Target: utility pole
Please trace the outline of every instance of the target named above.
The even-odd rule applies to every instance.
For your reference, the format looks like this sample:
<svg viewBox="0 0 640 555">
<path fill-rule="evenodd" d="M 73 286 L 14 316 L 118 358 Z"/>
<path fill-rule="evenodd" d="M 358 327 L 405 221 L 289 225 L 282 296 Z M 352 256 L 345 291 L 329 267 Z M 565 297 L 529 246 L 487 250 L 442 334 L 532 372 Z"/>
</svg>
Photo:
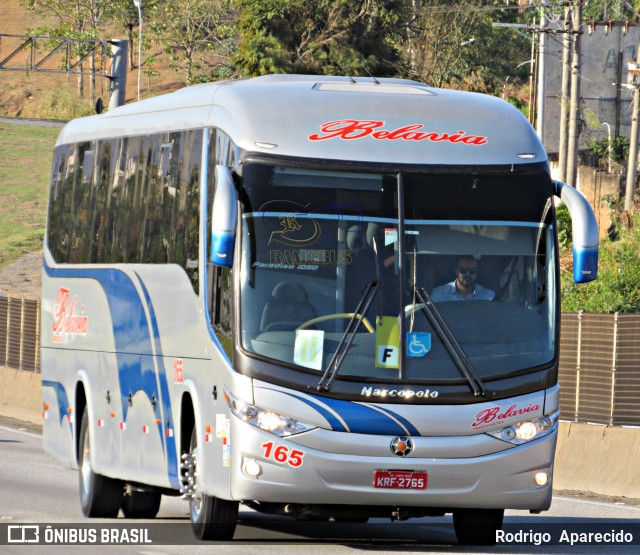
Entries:
<svg viewBox="0 0 640 555">
<path fill-rule="evenodd" d="M 129 40 L 113 40 L 111 44 L 111 84 L 108 108 L 111 109 L 125 104 L 126 83 L 127 73 L 127 64 Z"/>
<path fill-rule="evenodd" d="M 567 152 L 567 161 L 566 182 L 575 187 L 577 183 L 577 177 L 579 141 L 580 82 L 580 39 L 582 19 L 582 2 L 579 0 L 573 4 L 573 15 L 572 20 L 573 26 L 571 62 L 571 78 L 570 97 L 569 126 Z"/>
<path fill-rule="evenodd" d="M 546 34 L 545 30 L 547 21 L 546 16 L 546 10 L 547 0 L 542 0 L 541 15 L 540 26 L 542 30 L 540 34 L 539 45 L 537 94 L 537 110 L 536 131 L 541 141 L 544 143 L 545 104 L 546 97 L 545 88 L 545 74 Z"/>
<path fill-rule="evenodd" d="M 640 54 L 640 44 L 639 47 L 635 64 L 629 62 L 629 70 L 628 85 L 634 89 L 631 125 L 630 137 L 628 166 L 626 179 L 625 200 L 624 210 L 628 212 L 633 207 L 633 203 L 636 185 L 638 148 L 638 122 L 640 107 L 640 82 L 639 78 Z"/>
<path fill-rule="evenodd" d="M 565 10 L 563 42 L 562 75 L 562 80 L 560 110 L 559 149 L 559 181 L 566 181 L 567 165 L 567 126 L 568 122 L 569 100 L 571 76 L 570 67 L 570 50 L 571 42 L 569 30 L 569 9 L 567 6 Z"/>
</svg>

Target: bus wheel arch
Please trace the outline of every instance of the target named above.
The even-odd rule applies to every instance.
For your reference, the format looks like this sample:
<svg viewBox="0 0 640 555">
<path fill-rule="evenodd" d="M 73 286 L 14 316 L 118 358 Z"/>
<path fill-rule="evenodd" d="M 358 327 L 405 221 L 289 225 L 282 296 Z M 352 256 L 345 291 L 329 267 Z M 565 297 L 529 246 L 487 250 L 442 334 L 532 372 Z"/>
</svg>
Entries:
<svg viewBox="0 0 640 555">
<path fill-rule="evenodd" d="M 81 441 L 81 430 L 82 420 L 87 409 L 87 399 L 84 384 L 79 381 L 76 386 L 74 407 L 75 415 L 75 424 L 74 428 L 75 432 L 74 440 L 75 454 L 75 462 L 78 467 L 80 467 L 80 463 L 81 449 L 80 445 Z"/>
<path fill-rule="evenodd" d="M 199 450 L 198 439 L 198 433 L 193 402 L 190 394 L 185 394 L 182 399 L 181 406 L 180 447 L 181 491 L 189 501 L 189 509 L 192 528 L 195 536 L 201 540 L 230 540 L 234 535 L 238 517 L 239 502 L 226 500 L 205 494 L 199 487 L 197 475 L 198 454 Z"/>
<path fill-rule="evenodd" d="M 82 511 L 85 517 L 94 518 L 116 518 L 120 509 L 123 499 L 123 485 L 121 481 L 98 474 L 93 471 L 91 460 L 91 447 L 92 441 L 90 432 L 88 407 L 85 403 L 80 426 L 78 455 L 79 477 L 79 492 Z"/>
</svg>

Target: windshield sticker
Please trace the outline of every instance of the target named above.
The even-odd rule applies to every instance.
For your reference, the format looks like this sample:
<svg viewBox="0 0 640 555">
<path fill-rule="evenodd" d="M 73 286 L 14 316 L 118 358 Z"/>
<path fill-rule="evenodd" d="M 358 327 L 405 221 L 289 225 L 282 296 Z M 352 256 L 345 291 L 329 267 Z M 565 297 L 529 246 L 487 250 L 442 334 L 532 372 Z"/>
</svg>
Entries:
<svg viewBox="0 0 640 555">
<path fill-rule="evenodd" d="M 398 233 L 397 229 L 391 228 L 385 228 L 384 233 L 384 240 L 385 246 L 387 246 L 396 242 L 397 242 L 398 238 Z"/>
<path fill-rule="evenodd" d="M 294 363 L 305 367 L 320 370 L 322 369 L 323 355 L 324 331 L 320 330 L 296 330 L 296 335 L 294 347 Z"/>
<path fill-rule="evenodd" d="M 426 356 L 431 350 L 431 332 L 407 332 L 406 355 L 413 358 L 420 358 Z"/>
<path fill-rule="evenodd" d="M 364 120 L 347 119 L 328 122 L 320 125 L 320 133 L 313 133 L 307 137 L 312 141 L 318 141 L 336 138 L 347 140 L 361 139 L 368 136 L 377 140 L 394 140 L 444 142 L 477 146 L 487 144 L 488 140 L 486 136 L 471 135 L 462 130 L 452 133 L 442 133 L 425 131 L 423 125 L 418 123 L 404 126 L 394 130 L 380 129 L 385 125 L 385 121 L 379 120 Z"/>
<path fill-rule="evenodd" d="M 375 367 L 382 368 L 398 369 L 400 362 L 400 332 L 398 318 L 390 316 L 380 316 L 376 318 L 376 358 Z"/>
<path fill-rule="evenodd" d="M 281 229 L 277 231 L 272 231 L 268 244 L 277 243 L 288 246 L 307 246 L 312 245 L 317 242 L 320 237 L 321 228 L 318 222 L 312 218 L 300 220 L 293 214 L 288 216 L 279 216 Z"/>
<path fill-rule="evenodd" d="M 336 220 L 356 217 L 359 221 L 360 217 L 356 206 L 349 204 L 332 204 L 318 208 L 310 209 L 310 203 L 304 205 L 296 202 L 284 200 L 276 200 L 265 203 L 259 210 L 261 222 L 268 232 L 268 261 L 255 261 L 253 267 L 267 269 L 310 271 L 318 270 L 321 265 L 349 265 L 352 261 L 352 252 L 348 249 L 322 248 L 323 244 L 334 246 L 337 241 L 337 236 L 332 236 L 330 230 L 334 229 Z M 326 215 L 336 216 L 335 220 L 331 218 L 332 227 L 321 226 L 319 218 Z M 318 218 L 309 216 L 310 211 L 319 216 Z M 276 222 L 279 229 L 274 229 Z"/>
</svg>

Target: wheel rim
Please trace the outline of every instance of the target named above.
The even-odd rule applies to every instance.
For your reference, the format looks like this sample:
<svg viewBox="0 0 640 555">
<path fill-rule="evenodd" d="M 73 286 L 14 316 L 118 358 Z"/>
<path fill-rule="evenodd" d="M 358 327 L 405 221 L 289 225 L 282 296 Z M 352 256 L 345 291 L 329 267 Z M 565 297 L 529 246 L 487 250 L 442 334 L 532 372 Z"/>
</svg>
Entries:
<svg viewBox="0 0 640 555">
<path fill-rule="evenodd" d="M 86 501 L 90 493 L 91 483 L 91 458 L 90 447 L 89 432 L 87 427 L 84 434 L 81 466 L 80 470 L 82 478 L 82 500 Z"/>
<path fill-rule="evenodd" d="M 193 480 L 194 494 L 190 501 L 191 516 L 192 522 L 200 522 L 203 502 L 203 496 L 198 486 L 198 446 L 192 446 L 191 453 L 193 464 Z"/>
</svg>

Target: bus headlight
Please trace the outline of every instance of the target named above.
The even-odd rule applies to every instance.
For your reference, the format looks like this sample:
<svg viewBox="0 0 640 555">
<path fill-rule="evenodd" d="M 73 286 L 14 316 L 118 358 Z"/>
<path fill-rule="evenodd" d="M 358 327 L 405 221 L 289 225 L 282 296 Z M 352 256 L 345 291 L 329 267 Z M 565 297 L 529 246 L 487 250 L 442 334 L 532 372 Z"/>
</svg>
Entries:
<svg viewBox="0 0 640 555">
<path fill-rule="evenodd" d="M 534 420 L 521 422 L 493 432 L 486 432 L 490 435 L 496 438 L 516 445 L 525 443 L 545 436 L 552 432 L 557 426 L 557 422 L 559 418 L 559 409 L 552 414 Z"/>
<path fill-rule="evenodd" d="M 225 388 L 224 394 L 230 409 L 233 414 L 245 422 L 281 437 L 295 435 L 315 428 L 293 418 L 282 415 L 273 411 L 263 409 L 254 405 L 250 405 L 238 399 Z"/>
</svg>

